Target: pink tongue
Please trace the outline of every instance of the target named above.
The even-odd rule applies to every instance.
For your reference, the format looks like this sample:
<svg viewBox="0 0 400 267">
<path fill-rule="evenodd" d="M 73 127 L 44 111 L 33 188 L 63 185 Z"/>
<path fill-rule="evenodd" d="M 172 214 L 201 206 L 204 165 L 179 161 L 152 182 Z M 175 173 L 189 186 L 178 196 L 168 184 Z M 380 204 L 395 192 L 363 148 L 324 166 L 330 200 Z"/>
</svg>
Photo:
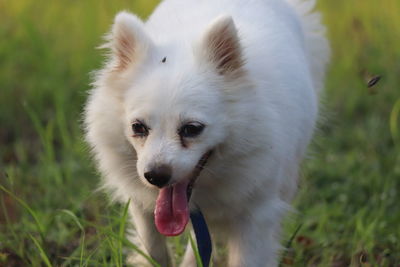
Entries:
<svg viewBox="0 0 400 267">
<path fill-rule="evenodd" d="M 158 230 L 161 234 L 168 236 L 175 236 L 181 234 L 184 230 L 189 218 L 189 212 L 187 194 L 187 188 L 189 181 L 184 181 L 171 186 L 160 189 L 160 191 L 156 201 L 155 214 L 155 223 Z"/>
</svg>

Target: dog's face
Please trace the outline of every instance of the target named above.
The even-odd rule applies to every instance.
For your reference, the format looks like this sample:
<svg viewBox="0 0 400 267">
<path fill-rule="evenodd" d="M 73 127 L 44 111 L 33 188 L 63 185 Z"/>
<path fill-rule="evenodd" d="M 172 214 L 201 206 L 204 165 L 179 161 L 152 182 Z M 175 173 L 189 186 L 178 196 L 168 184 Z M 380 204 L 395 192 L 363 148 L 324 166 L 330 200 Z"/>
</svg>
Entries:
<svg viewBox="0 0 400 267">
<path fill-rule="evenodd" d="M 158 71 L 153 69 L 149 74 L 137 79 L 125 96 L 126 124 L 126 137 L 134 147 L 137 153 L 137 170 L 139 175 L 143 180 L 159 187 L 177 182 L 190 177 L 201 157 L 220 143 L 226 135 L 225 128 L 225 114 L 221 107 L 222 98 L 219 90 L 212 85 L 193 76 L 184 78 L 180 77 L 177 84 L 176 75 L 171 74 L 167 62 L 160 66 Z"/>
<path fill-rule="evenodd" d="M 242 75 L 241 69 L 242 65 L 240 47 L 233 22 L 230 18 L 224 17 L 218 19 L 206 29 L 204 35 L 199 37 L 199 42 L 193 45 L 193 49 L 188 49 L 157 47 L 145 32 L 143 23 L 132 14 L 120 13 L 116 19 L 111 38 L 111 47 L 114 53 L 112 64 L 124 88 L 121 99 L 123 103 L 125 112 L 124 125 L 126 138 L 137 151 L 137 172 L 145 184 L 161 187 L 189 179 L 202 157 L 221 143 L 227 135 L 227 123 L 229 116 L 224 108 L 227 100 L 225 91 L 227 86 L 234 84 L 233 80 Z"/>
</svg>

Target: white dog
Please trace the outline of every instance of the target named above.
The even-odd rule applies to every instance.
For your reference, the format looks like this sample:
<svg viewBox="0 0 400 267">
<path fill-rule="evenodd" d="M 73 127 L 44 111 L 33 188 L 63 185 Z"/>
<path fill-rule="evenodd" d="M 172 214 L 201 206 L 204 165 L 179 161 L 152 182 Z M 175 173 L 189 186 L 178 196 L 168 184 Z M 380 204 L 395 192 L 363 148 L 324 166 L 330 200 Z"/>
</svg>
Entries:
<svg viewBox="0 0 400 267">
<path fill-rule="evenodd" d="M 122 12 L 117 15 L 106 47 L 110 49 L 110 57 L 102 70 L 98 71 L 86 108 L 85 119 L 87 137 L 104 178 L 104 184 L 118 201 L 126 202 L 131 199 L 130 213 L 143 249 L 163 266 L 172 266 L 165 237 L 182 233 L 188 221 L 189 211 L 196 205 L 202 210 L 214 239 L 225 242 L 229 251 L 228 266 L 236 267 L 277 266 L 279 257 L 279 243 L 280 223 L 296 190 L 300 164 L 315 129 L 318 110 L 318 95 L 323 83 L 325 68 L 329 55 L 328 45 L 318 14 L 312 12 L 314 0 L 164 0 L 145 23 L 130 13 Z M 193 253 L 189 246 L 181 266 L 196 266 Z M 199 162 L 209 159 L 199 174 Z M 140 266 L 140 257 L 133 262 Z M 189 190 L 193 195 L 188 199 Z"/>
</svg>

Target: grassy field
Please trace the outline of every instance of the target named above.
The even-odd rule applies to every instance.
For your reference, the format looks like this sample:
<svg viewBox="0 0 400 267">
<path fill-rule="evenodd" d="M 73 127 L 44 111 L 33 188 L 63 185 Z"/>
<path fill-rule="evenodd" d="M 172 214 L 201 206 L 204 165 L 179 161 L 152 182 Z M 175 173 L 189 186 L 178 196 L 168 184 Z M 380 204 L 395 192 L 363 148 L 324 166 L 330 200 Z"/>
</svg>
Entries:
<svg viewBox="0 0 400 267">
<path fill-rule="evenodd" d="M 123 266 L 126 251 L 135 247 L 123 238 L 126 219 L 125 206 L 110 205 L 106 195 L 94 191 L 99 180 L 82 139 L 80 116 L 90 81 L 89 72 L 101 65 L 102 53 L 94 49 L 101 41 L 101 37 L 108 29 L 116 12 L 122 9 L 129 9 L 145 18 L 156 4 L 156 0 L 138 0 L 34 1 L 24 0 L 12 1 L 0 0 L 0 266 Z M 319 0 L 318 8 L 323 12 L 333 50 L 332 61 L 324 96 L 325 116 L 303 172 L 302 184 L 295 206 L 298 211 L 287 220 L 284 233 L 284 243 L 288 248 L 282 257 L 282 266 L 400 266 L 400 119 L 400 2 L 396 0 L 377 1 L 373 0 Z M 185 236 L 171 240 L 177 260 L 182 256 Z M 373 88 L 367 88 L 367 82 L 376 75 L 383 77 Z"/>
</svg>

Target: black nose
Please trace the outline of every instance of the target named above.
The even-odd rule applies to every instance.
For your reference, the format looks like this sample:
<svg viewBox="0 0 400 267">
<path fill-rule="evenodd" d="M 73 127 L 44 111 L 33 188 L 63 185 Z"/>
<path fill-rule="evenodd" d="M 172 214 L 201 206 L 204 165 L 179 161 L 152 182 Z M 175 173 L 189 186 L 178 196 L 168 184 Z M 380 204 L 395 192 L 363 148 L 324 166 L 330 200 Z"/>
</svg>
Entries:
<svg viewBox="0 0 400 267">
<path fill-rule="evenodd" d="M 161 188 L 167 184 L 171 178 L 172 171 L 170 167 L 166 165 L 161 165 L 149 171 L 144 173 L 144 177 L 148 180 L 149 183 L 158 187 Z"/>
</svg>

